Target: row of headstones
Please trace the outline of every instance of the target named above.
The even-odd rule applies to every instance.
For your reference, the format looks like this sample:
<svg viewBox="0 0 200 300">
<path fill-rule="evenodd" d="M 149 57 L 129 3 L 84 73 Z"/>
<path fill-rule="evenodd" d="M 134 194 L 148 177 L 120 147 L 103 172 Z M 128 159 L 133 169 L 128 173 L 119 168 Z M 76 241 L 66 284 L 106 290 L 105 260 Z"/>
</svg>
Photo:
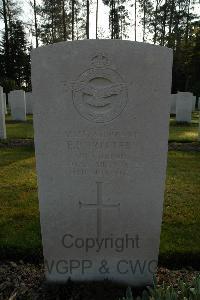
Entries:
<svg viewBox="0 0 200 300">
<path fill-rule="evenodd" d="M 172 94 L 171 96 L 171 100 L 170 113 L 172 114 L 176 114 L 176 121 L 179 122 L 186 122 L 190 123 L 191 121 L 192 116 L 192 112 L 195 111 L 196 105 L 196 96 L 189 92 L 179 92 L 176 94 Z M 199 109 L 200 107 L 200 102 L 199 100 L 198 107 Z"/>
<path fill-rule="evenodd" d="M 25 93 L 25 92 L 21 90 L 17 90 L 9 93 L 8 100 L 8 104 L 11 111 L 11 115 L 13 120 L 24 121 L 26 121 L 26 114 L 32 114 L 33 112 L 33 107 L 32 94 L 31 92 Z M 5 115 L 8 113 L 7 108 L 6 99 L 6 95 L 7 94 L 3 93 L 3 89 L 4 88 L 0 87 L 0 139 L 6 139 L 6 134 Z"/>
<path fill-rule="evenodd" d="M 32 114 L 33 112 L 32 93 L 30 92 L 25 93 L 23 90 L 14 90 L 16 91 L 11 91 L 8 95 L 8 105 L 11 111 L 11 115 L 13 120 L 25 121 L 26 119 L 26 115 L 28 114 Z M 3 99 L 4 109 L 4 113 L 6 114 L 8 113 L 6 101 L 6 95 L 7 94 L 3 93 Z"/>
</svg>

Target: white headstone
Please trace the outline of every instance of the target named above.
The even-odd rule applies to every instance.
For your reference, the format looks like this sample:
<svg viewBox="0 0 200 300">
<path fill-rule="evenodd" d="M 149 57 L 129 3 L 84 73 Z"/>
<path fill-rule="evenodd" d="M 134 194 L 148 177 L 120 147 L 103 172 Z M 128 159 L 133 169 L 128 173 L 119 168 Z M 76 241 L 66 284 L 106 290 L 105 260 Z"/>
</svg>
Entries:
<svg viewBox="0 0 200 300">
<path fill-rule="evenodd" d="M 13 120 L 26 121 L 26 109 L 25 96 L 25 92 L 21 90 L 17 90 L 10 92 L 9 96 L 11 108 L 11 112 L 12 118 Z"/>
<path fill-rule="evenodd" d="M 32 100 L 32 92 L 28 92 L 25 94 L 26 104 L 26 113 L 29 114 L 33 114 L 33 110 L 32 105 L 33 105 Z"/>
<path fill-rule="evenodd" d="M 192 111 L 195 111 L 196 101 L 196 96 L 192 95 Z"/>
<path fill-rule="evenodd" d="M 10 97 L 10 92 L 8 95 L 8 106 L 11 110 Z"/>
<path fill-rule="evenodd" d="M 6 132 L 5 117 L 5 110 L 3 93 L 3 89 L 4 88 L 0 87 L 0 139 L 6 139 Z"/>
<path fill-rule="evenodd" d="M 3 93 L 4 103 L 4 111 L 6 115 L 8 113 L 7 110 L 6 95 L 6 93 Z"/>
<path fill-rule="evenodd" d="M 171 94 L 170 100 L 171 98 L 170 107 L 170 113 L 172 114 L 176 114 L 176 98 L 177 94 Z"/>
<path fill-rule="evenodd" d="M 172 57 L 172 51 L 168 48 L 127 41 L 97 40 L 89 40 L 54 44 L 34 50 L 32 54 L 32 78 L 34 102 L 34 123 L 42 235 L 47 279 L 54 281 L 64 281 L 70 277 L 74 280 L 102 280 L 106 278 L 116 281 L 134 285 L 144 285 L 152 283 L 158 256 L 163 204 L 168 138 Z M 139 265 L 144 269 L 140 270 Z"/>
<path fill-rule="evenodd" d="M 177 94 L 176 107 L 176 121 L 179 122 L 186 122 L 190 123 L 191 122 L 192 112 L 192 98 L 189 92 L 180 92 Z"/>
</svg>

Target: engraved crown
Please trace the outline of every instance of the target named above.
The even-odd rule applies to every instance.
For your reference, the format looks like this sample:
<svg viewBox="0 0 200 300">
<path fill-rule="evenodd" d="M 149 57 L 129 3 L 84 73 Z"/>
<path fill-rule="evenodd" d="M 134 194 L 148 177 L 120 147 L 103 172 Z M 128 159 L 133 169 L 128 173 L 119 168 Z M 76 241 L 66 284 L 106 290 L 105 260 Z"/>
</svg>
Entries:
<svg viewBox="0 0 200 300">
<path fill-rule="evenodd" d="M 105 56 L 106 55 L 101 53 L 96 55 L 92 58 L 91 62 L 92 60 L 92 65 L 99 68 L 104 67 L 109 65 L 110 63 L 109 59 Z"/>
</svg>

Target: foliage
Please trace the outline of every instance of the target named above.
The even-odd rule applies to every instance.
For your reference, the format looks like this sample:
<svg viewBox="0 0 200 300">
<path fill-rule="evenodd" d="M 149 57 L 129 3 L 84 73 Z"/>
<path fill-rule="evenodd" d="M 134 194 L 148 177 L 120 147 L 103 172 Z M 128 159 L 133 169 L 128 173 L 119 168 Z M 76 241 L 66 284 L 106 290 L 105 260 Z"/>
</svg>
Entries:
<svg viewBox="0 0 200 300">
<path fill-rule="evenodd" d="M 184 282 L 180 280 L 176 289 L 173 287 L 167 285 L 163 283 L 160 287 L 157 283 L 155 278 L 154 280 L 154 284 L 153 288 L 149 287 L 144 291 L 143 292 L 141 296 L 137 296 L 137 298 L 133 297 L 132 292 L 130 287 L 128 287 L 126 293 L 126 297 L 121 300 L 183 300 L 181 299 L 188 300 L 198 300 L 200 297 L 200 276 L 199 276 L 194 279 L 192 286 Z"/>
<path fill-rule="evenodd" d="M 5 30 L 3 36 L 0 51 L 0 84 L 4 87 L 4 91 L 8 92 L 14 88 L 18 89 L 24 86 L 30 86 L 30 56 L 28 53 L 28 45 L 26 37 L 25 29 L 23 23 L 19 19 L 20 12 L 20 8 L 15 1 L 7 0 L 2 0 L 2 14 L 5 26 Z"/>
<path fill-rule="evenodd" d="M 150 41 L 156 44 L 172 48 L 174 52 L 172 92 L 181 91 L 189 91 L 194 93 L 195 95 L 200 96 L 200 16 L 195 14 L 193 8 L 198 4 L 196 0 L 135 0 L 134 2 L 129 0 L 102 0 L 104 4 L 109 7 L 109 27 L 111 39 L 127 39 L 129 34 L 128 29 L 135 31 L 135 40 L 139 35 L 137 32 L 139 26 L 143 42 Z M 87 0 L 83 1 L 79 0 L 30 0 L 30 7 L 32 8 L 34 19 L 32 24 L 26 24 L 20 21 L 20 3 L 16 0 L 0 0 L 0 17 L 4 23 L 4 32 L 1 45 L 0 60 L 0 82 L 6 92 L 14 88 L 20 88 L 25 86 L 27 90 L 31 90 L 30 73 L 30 57 L 29 53 L 31 49 L 27 44 L 25 34 L 25 30 L 30 29 L 36 40 L 36 46 L 44 44 L 44 45 L 62 41 L 89 38 L 89 23 L 92 5 L 96 4 L 96 37 L 101 37 L 103 31 L 98 24 L 98 1 Z"/>
<path fill-rule="evenodd" d="M 62 0 L 43 0 L 40 9 L 41 20 L 40 37 L 43 43 L 46 44 L 54 43 L 62 41 L 69 39 L 70 33 L 70 15 L 66 13 L 65 6 L 65 2 Z"/>
<path fill-rule="evenodd" d="M 125 5 L 127 1 L 125 0 L 117 0 L 119 1 L 111 0 L 103 0 L 103 2 L 104 4 L 109 6 L 110 7 L 109 20 L 110 27 L 111 39 L 118 39 L 127 38 L 128 36 L 126 32 L 126 29 L 129 24 L 129 14 L 127 9 Z"/>
</svg>

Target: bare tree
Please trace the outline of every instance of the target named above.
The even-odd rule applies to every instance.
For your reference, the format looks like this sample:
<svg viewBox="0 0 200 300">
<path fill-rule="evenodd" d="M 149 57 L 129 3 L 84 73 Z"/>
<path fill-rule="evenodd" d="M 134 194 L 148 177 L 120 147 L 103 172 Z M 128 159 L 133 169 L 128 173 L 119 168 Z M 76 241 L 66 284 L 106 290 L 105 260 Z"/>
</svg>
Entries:
<svg viewBox="0 0 200 300">
<path fill-rule="evenodd" d="M 66 23 L 66 19 L 65 4 L 65 0 L 62 0 L 61 4 L 62 2 L 62 16 L 63 30 L 63 38 L 66 42 L 67 38 Z"/>
<path fill-rule="evenodd" d="M 37 11 L 36 0 L 33 0 L 33 4 L 34 16 L 34 21 L 35 33 L 36 45 L 36 49 L 39 45 L 38 38 L 38 30 L 37 15 Z"/>
<path fill-rule="evenodd" d="M 158 9 L 160 4 L 162 0 L 156 0 L 156 6 L 154 14 L 154 34 L 153 41 L 155 45 L 156 43 L 157 38 L 157 34 L 158 18 Z"/>
<path fill-rule="evenodd" d="M 74 27 L 75 13 L 75 0 L 72 0 L 71 4 L 72 2 L 72 21 L 71 19 L 72 25 L 72 40 L 74 40 Z"/>
<path fill-rule="evenodd" d="M 7 58 L 9 55 L 9 40 L 8 25 L 7 7 L 7 5 L 6 0 L 1 1 L 3 2 L 3 17 L 4 21 L 5 35 L 5 57 Z"/>
<path fill-rule="evenodd" d="M 87 7 L 86 22 L 86 36 L 88 40 L 89 38 L 89 26 L 90 12 L 90 2 L 91 1 L 87 0 Z"/>
<path fill-rule="evenodd" d="M 134 29 L 135 37 L 135 41 L 137 41 L 137 0 L 135 0 L 135 4 L 134 17 Z"/>
<path fill-rule="evenodd" d="M 96 0 L 96 39 L 98 39 L 98 16 L 99 2 L 100 1 Z"/>
</svg>

